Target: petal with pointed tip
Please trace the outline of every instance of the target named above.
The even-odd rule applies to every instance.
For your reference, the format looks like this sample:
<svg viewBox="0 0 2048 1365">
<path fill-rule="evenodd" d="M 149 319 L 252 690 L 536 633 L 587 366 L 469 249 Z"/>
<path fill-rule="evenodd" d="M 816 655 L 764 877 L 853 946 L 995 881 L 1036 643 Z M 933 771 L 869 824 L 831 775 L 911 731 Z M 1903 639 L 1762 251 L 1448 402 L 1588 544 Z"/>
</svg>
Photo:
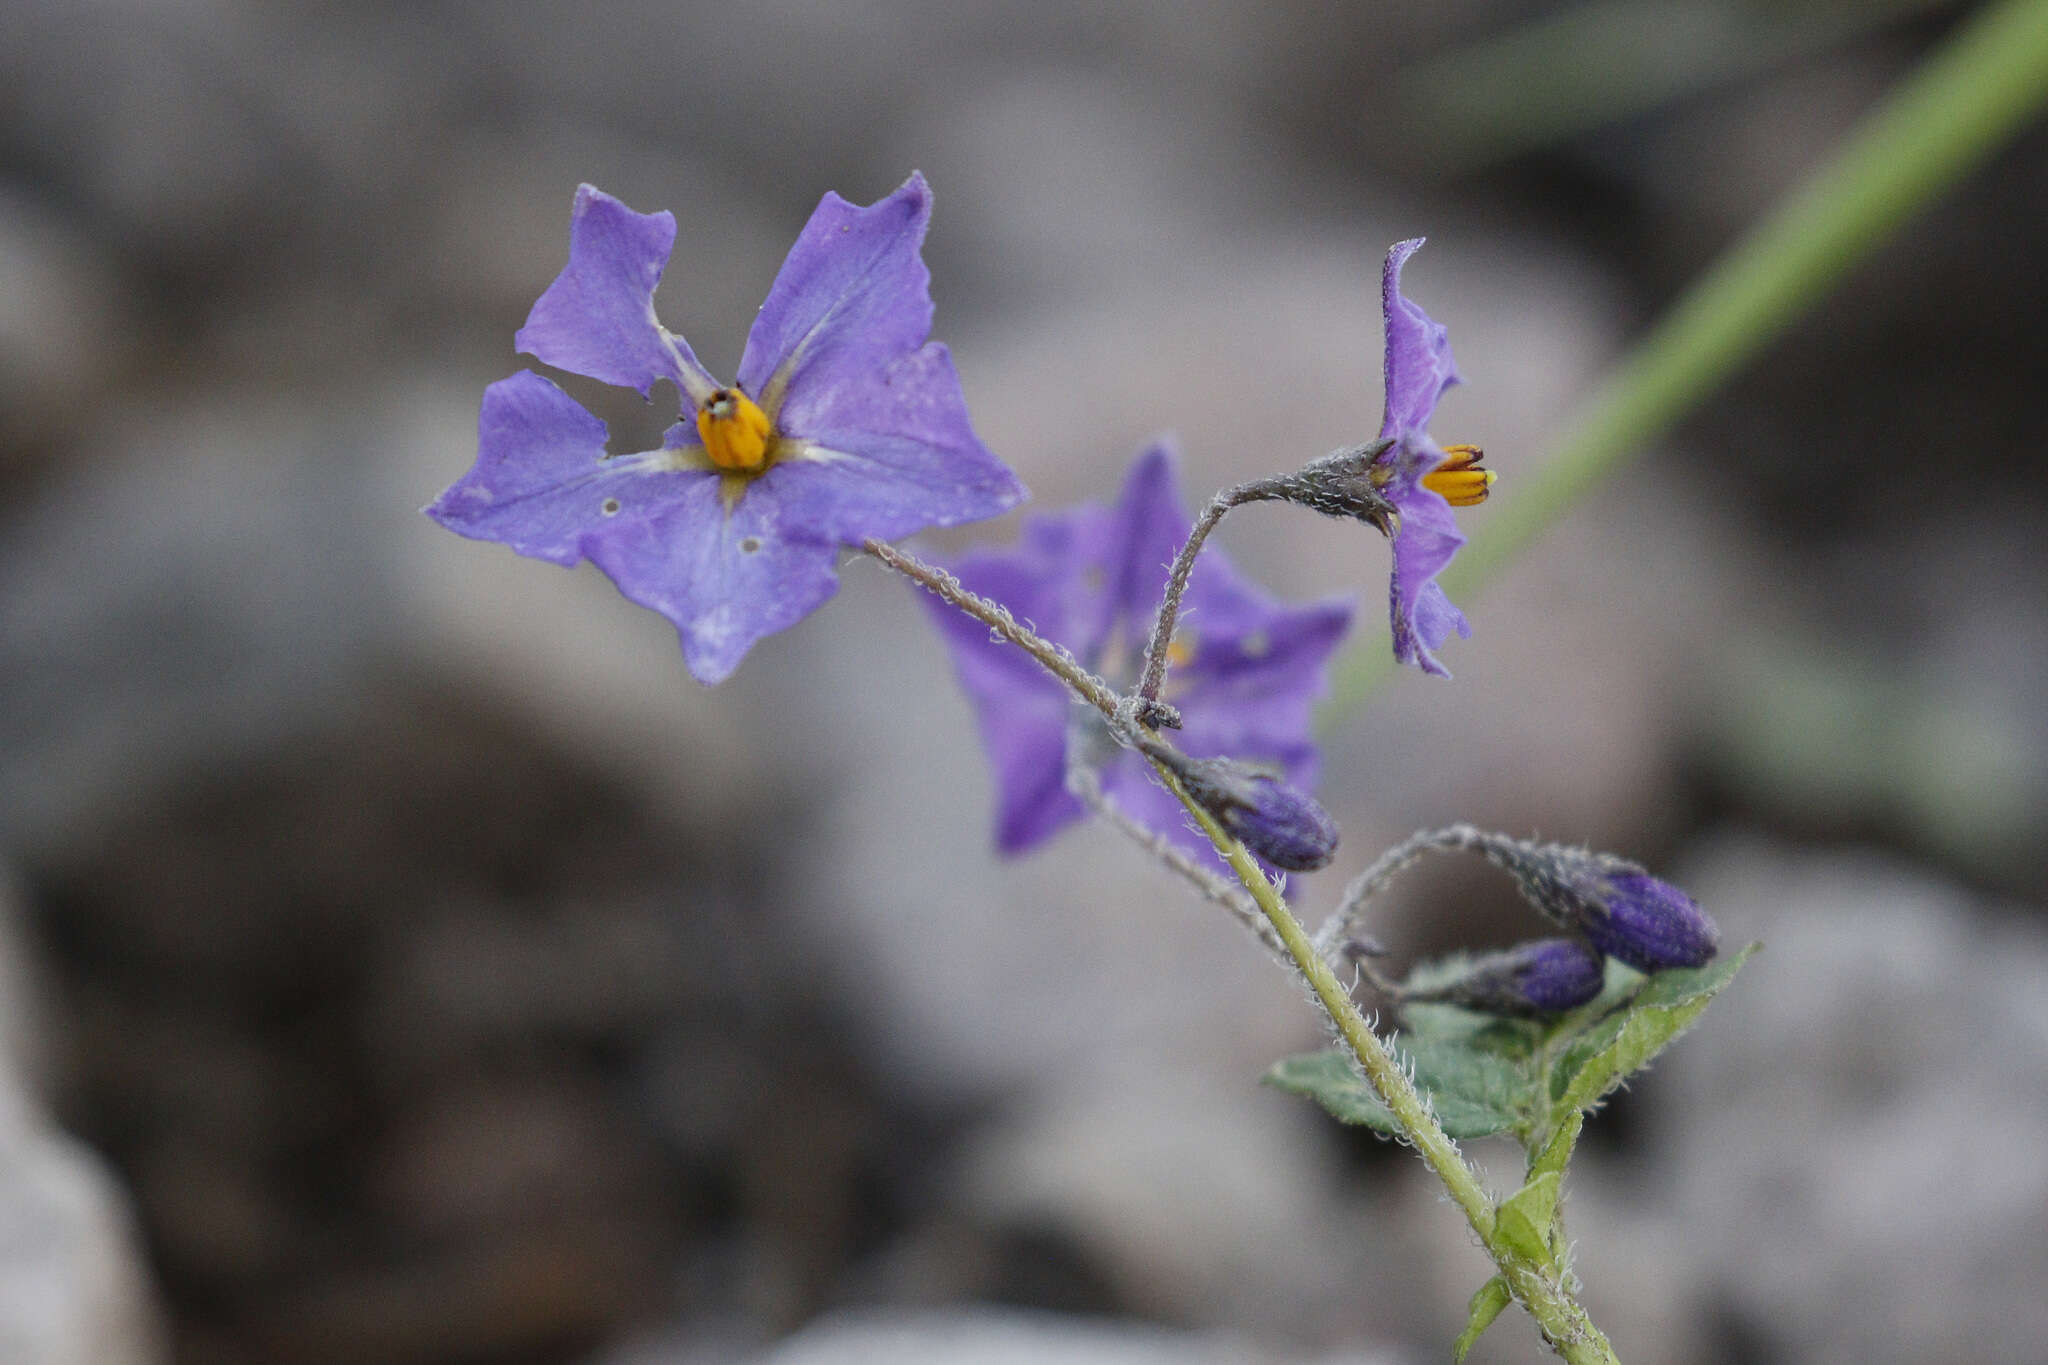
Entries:
<svg viewBox="0 0 2048 1365">
<path fill-rule="evenodd" d="M 697 403 L 718 386 L 681 338 L 665 332 L 656 318 L 652 299 L 673 247 L 676 225 L 671 213 L 638 214 L 611 196 L 586 184 L 578 188 L 572 215 L 570 261 L 534 305 L 514 344 L 549 365 L 649 394 L 656 380 L 669 378 Z"/>
</svg>

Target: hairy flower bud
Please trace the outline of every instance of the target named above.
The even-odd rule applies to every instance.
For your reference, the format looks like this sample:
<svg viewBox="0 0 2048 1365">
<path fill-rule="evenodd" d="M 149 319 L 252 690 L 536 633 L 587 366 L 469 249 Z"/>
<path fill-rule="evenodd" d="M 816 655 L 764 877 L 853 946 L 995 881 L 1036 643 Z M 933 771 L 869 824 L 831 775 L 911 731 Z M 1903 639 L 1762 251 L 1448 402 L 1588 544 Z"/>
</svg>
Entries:
<svg viewBox="0 0 2048 1365">
<path fill-rule="evenodd" d="M 1382 458 L 1392 442 L 1383 439 L 1344 449 L 1315 460 L 1296 473 L 1265 481 L 1262 487 L 1265 497 L 1293 502 L 1328 516 L 1366 521 L 1391 539 L 1398 529 L 1399 517 L 1395 506 L 1383 492 L 1386 480 Z"/>
<path fill-rule="evenodd" d="M 1605 981 L 1602 957 L 1579 939 L 1553 938 L 1533 941 L 1471 959 L 1457 978 L 1422 989 L 1404 989 L 1398 993 L 1404 1002 L 1453 1004 L 1482 1013 L 1514 1017 L 1530 1017 L 1563 1013 L 1589 1002 L 1599 994 Z"/>
<path fill-rule="evenodd" d="M 1299 872 L 1314 871 L 1330 863 L 1340 835 L 1333 819 L 1314 799 L 1298 789 L 1253 766 L 1225 759 L 1192 759 L 1163 745 L 1146 745 L 1144 751 L 1170 768 L 1190 795 L 1251 852 L 1275 868 Z"/>
<path fill-rule="evenodd" d="M 1226 807 L 1221 821 L 1246 847 L 1276 868 L 1300 872 L 1314 871 L 1328 864 L 1333 857 L 1340 834 L 1334 821 L 1319 803 L 1301 791 L 1273 778 L 1253 778 L 1251 801 Z"/>
<path fill-rule="evenodd" d="M 1668 967 L 1698 967 L 1712 958 L 1718 950 L 1718 928 L 1689 895 L 1640 869 L 1608 873 L 1604 878 L 1605 895 L 1581 917 L 1580 925 L 1590 941 L 1603 952 L 1641 970 L 1650 971 Z"/>
<path fill-rule="evenodd" d="M 1525 896 L 1556 923 L 1583 936 L 1597 950 L 1644 972 L 1704 965 L 1718 950 L 1718 929 L 1691 897 L 1625 859 L 1562 845 L 1537 845 L 1503 839 L 1485 846 L 1486 854 L 1514 875 Z"/>
</svg>

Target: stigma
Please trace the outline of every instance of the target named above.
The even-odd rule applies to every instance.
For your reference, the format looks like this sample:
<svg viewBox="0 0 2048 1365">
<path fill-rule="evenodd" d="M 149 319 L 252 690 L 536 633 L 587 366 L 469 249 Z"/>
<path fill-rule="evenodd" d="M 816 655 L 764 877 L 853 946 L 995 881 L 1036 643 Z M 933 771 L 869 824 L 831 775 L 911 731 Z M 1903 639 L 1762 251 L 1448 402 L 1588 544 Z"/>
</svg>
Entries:
<svg viewBox="0 0 2048 1365">
<path fill-rule="evenodd" d="M 775 438 L 772 423 L 762 408 L 738 388 L 721 388 L 711 394 L 696 412 L 696 425 L 707 454 L 714 465 L 727 472 L 751 474 L 760 472 L 766 465 Z"/>
<path fill-rule="evenodd" d="M 1421 485 L 1439 494 L 1453 507 L 1473 505 L 1485 501 L 1497 476 L 1496 472 L 1482 467 L 1483 450 L 1474 445 L 1460 444 L 1446 447 L 1444 460 L 1420 480 Z"/>
</svg>

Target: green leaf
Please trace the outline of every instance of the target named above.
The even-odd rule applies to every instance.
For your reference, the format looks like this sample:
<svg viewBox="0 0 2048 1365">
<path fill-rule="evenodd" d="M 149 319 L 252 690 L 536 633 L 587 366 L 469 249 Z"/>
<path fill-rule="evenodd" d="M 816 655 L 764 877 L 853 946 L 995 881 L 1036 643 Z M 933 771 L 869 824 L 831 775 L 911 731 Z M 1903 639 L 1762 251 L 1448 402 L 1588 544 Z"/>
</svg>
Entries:
<svg viewBox="0 0 2048 1365">
<path fill-rule="evenodd" d="M 1459 1035 L 1405 1034 L 1394 1039 L 1390 1051 L 1407 1068 L 1447 1134 L 1454 1139 L 1481 1137 L 1526 1126 L 1536 1107 L 1527 1071 L 1510 1047 L 1526 1048 L 1525 1040 L 1505 1038 L 1491 1029 Z M 1280 1089 L 1310 1097 L 1342 1122 L 1366 1125 L 1388 1134 L 1399 1134 L 1399 1125 L 1359 1073 L 1348 1049 L 1334 1048 L 1284 1059 L 1266 1072 L 1265 1082 Z"/>
<path fill-rule="evenodd" d="M 1504 1310 L 1511 1300 L 1508 1285 L 1503 1277 L 1496 1275 L 1487 1281 L 1472 1297 L 1469 1304 L 1467 1325 L 1454 1342 L 1454 1365 L 1461 1365 L 1478 1338 Z"/>
<path fill-rule="evenodd" d="M 1533 1179 L 1500 1205 L 1496 1218 L 1496 1232 L 1507 1244 L 1531 1262 L 1547 1266 L 1551 1259 L 1550 1230 L 1560 1192 L 1561 1176 L 1554 1170 Z"/>
<path fill-rule="evenodd" d="M 1689 1028 L 1716 993 L 1725 987 L 1759 945 L 1754 943 L 1702 968 L 1663 971 L 1648 977 L 1630 999 L 1596 1021 L 1564 1047 L 1550 1073 L 1549 1092 L 1557 1111 L 1590 1109 Z"/>
</svg>

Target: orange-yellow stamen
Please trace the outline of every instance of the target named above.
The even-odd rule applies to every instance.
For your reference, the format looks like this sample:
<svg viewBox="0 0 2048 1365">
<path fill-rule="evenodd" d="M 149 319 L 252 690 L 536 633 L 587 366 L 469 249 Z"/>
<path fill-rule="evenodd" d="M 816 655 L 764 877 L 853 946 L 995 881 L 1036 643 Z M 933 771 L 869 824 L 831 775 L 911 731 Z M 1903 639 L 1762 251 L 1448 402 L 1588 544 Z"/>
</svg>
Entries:
<svg viewBox="0 0 2048 1365">
<path fill-rule="evenodd" d="M 762 408 L 739 389 L 727 388 L 715 391 L 696 412 L 696 424 L 706 452 L 713 464 L 720 469 L 736 473 L 756 473 L 765 467 L 774 438 L 772 423 Z"/>
<path fill-rule="evenodd" d="M 1470 506 L 1484 501 L 1497 477 L 1496 473 L 1479 466 L 1484 452 L 1477 446 L 1462 444 L 1445 447 L 1445 460 L 1420 480 L 1421 484 L 1442 496 L 1453 506 Z"/>
</svg>

